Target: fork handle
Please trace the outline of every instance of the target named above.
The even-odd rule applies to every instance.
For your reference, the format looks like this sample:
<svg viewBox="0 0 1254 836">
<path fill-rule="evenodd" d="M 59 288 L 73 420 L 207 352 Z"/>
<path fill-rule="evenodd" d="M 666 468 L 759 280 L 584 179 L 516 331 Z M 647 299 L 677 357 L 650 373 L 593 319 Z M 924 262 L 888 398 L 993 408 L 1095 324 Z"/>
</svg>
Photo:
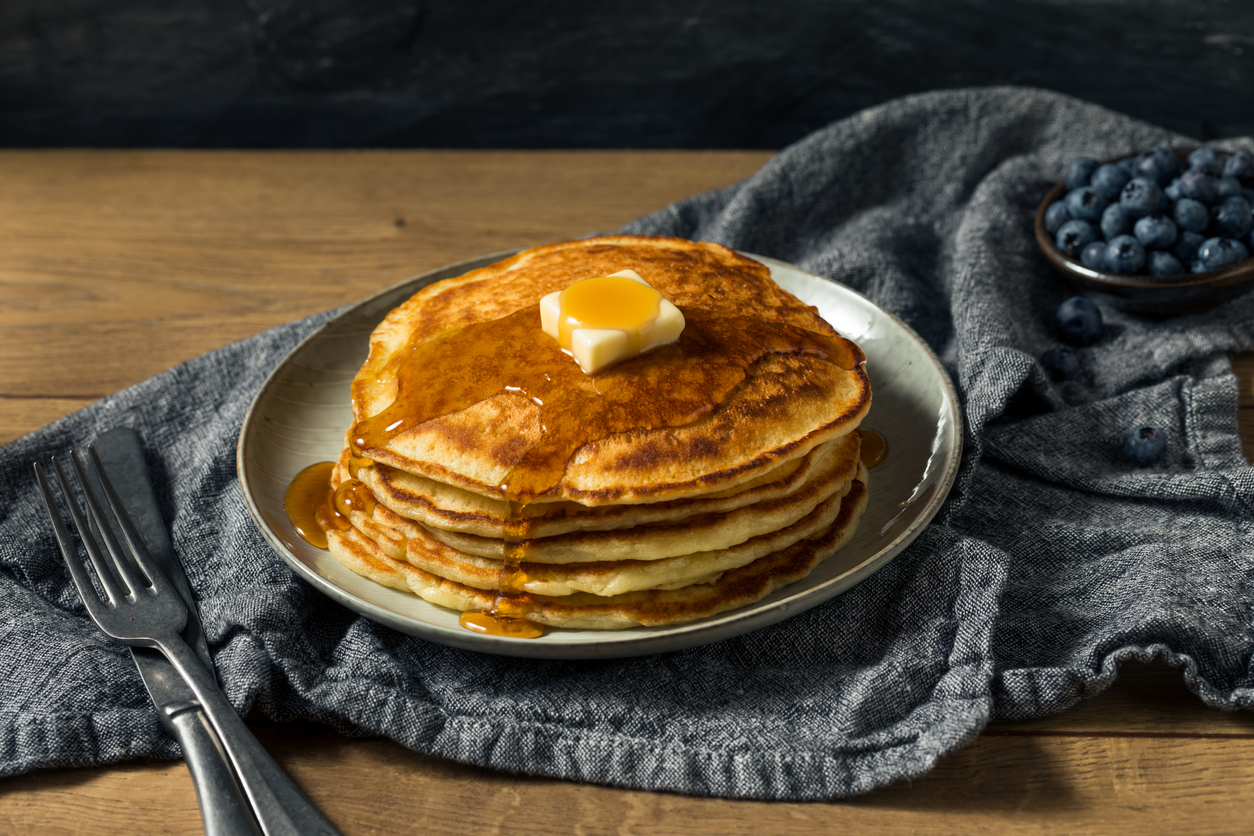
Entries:
<svg viewBox="0 0 1254 836">
<path fill-rule="evenodd" d="M 188 645 L 174 632 L 152 638 L 157 648 L 166 655 L 194 692 L 228 755 L 264 834 L 268 836 L 339 836 L 337 831 L 272 759 L 243 722 L 218 687 L 215 680 Z"/>
<path fill-rule="evenodd" d="M 198 704 L 191 704 L 196 706 L 162 718 L 178 739 L 196 791 L 206 836 L 257 836 L 259 831 L 227 758 L 205 714 Z"/>
</svg>

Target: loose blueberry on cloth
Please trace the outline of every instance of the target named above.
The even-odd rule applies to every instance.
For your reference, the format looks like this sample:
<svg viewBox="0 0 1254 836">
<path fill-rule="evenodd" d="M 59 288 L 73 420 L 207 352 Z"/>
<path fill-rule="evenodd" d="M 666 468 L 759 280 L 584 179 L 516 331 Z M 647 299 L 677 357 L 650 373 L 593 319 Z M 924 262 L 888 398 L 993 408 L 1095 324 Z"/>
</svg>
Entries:
<svg viewBox="0 0 1254 836">
<path fill-rule="evenodd" d="M 1033 211 L 1068 162 L 1081 154 L 1104 158 L 1155 145 L 1190 141 L 1094 106 L 1042 91 L 1003 88 L 934 93 L 898 100 L 843 120 L 789 147 L 744 183 L 682 202 L 630 225 L 629 231 L 698 237 L 792 262 L 855 287 L 913 326 L 951 367 L 965 406 L 966 452 L 957 484 L 936 520 L 902 556 L 850 592 L 784 623 L 708 647 L 638 659 L 579 662 L 517 660 L 452 649 L 393 632 L 331 603 L 294 576 L 254 531 L 235 477 L 234 445 L 244 409 L 269 370 L 327 314 L 281 327 L 177 367 L 0 449 L 0 772 L 177 755 L 161 730 L 128 654 L 95 631 L 72 590 L 31 483 L 29 466 L 123 424 L 141 429 L 228 697 L 245 715 L 324 721 L 348 734 L 383 734 L 421 751 L 496 768 L 632 787 L 731 797 L 819 799 L 847 796 L 927 772 L 939 757 L 973 740 L 991 719 L 1020 719 L 1056 713 L 1110 686 L 1122 661 L 1160 656 L 1183 668 L 1185 681 L 1209 706 L 1251 706 L 1254 476 L 1242 455 L 1236 424 L 1237 389 L 1226 352 L 1254 349 L 1254 294 L 1208 312 L 1151 322 L 1104 307 L 1102 339 L 1075 351 L 1081 369 L 1072 379 L 1055 381 L 1036 358 L 1057 345 L 1054 312 L 1074 291 L 1054 275 L 1033 241 Z M 1141 423 L 1158 427 L 1172 438 L 1161 462 L 1139 468 L 1122 455 L 1124 434 Z"/>
</svg>

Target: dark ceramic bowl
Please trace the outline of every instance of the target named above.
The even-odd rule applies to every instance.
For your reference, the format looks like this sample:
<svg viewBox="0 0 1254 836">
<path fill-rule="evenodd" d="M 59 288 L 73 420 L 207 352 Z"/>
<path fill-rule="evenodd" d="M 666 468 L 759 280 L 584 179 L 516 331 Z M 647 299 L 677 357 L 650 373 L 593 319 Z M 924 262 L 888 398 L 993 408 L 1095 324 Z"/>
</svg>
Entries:
<svg viewBox="0 0 1254 836">
<path fill-rule="evenodd" d="M 1038 209 L 1035 220 L 1035 238 L 1040 248 L 1055 269 L 1070 281 L 1118 309 L 1138 313 L 1170 315 L 1201 310 L 1234 298 L 1248 289 L 1254 280 L 1254 258 L 1224 269 L 1202 273 L 1188 273 L 1172 277 L 1153 277 L 1142 275 L 1122 275 L 1092 269 L 1058 250 L 1045 228 L 1044 219 L 1047 206 L 1066 195 L 1065 183 L 1059 182 L 1045 197 Z M 1183 164 L 1192 149 L 1176 149 Z M 1122 157 L 1102 162 L 1117 162 Z"/>
</svg>

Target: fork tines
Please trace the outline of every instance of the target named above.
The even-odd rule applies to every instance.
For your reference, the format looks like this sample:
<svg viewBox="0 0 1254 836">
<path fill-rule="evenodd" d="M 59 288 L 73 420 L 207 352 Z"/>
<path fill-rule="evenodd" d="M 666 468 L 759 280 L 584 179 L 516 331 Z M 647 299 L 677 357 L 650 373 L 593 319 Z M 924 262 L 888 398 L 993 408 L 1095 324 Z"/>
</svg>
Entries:
<svg viewBox="0 0 1254 836">
<path fill-rule="evenodd" d="M 52 462 L 72 519 L 109 603 L 115 605 L 126 599 L 132 600 L 141 589 L 154 586 L 158 577 L 140 538 L 107 476 L 93 446 L 89 445 L 88 450 L 91 460 L 92 474 L 104 490 L 107 503 L 129 549 L 129 558 L 123 550 L 103 509 L 92 480 L 86 471 L 78 454 L 72 450 L 70 456 L 86 501 L 87 517 L 75 499 L 75 493 L 58 457 L 53 457 Z M 78 552 L 58 510 L 53 492 L 42 467 L 36 462 L 34 468 L 59 545 L 75 584 L 82 596 L 95 595 L 95 590 L 78 556 Z M 106 561 L 92 532 L 93 527 L 100 534 L 111 559 Z"/>
</svg>

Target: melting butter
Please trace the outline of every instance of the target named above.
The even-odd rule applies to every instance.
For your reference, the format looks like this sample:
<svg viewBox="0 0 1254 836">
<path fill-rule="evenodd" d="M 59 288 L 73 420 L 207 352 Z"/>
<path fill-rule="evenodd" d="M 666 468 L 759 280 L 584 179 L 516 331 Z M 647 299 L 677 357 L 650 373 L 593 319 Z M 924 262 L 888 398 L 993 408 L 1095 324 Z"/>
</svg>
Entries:
<svg viewBox="0 0 1254 836">
<path fill-rule="evenodd" d="M 562 291 L 547 295 L 540 302 L 542 329 L 557 341 L 562 350 L 574 357 L 585 374 L 591 374 L 621 360 L 629 359 L 678 340 L 685 325 L 684 314 L 633 270 L 624 270 L 614 274 L 577 281 Z"/>
</svg>

